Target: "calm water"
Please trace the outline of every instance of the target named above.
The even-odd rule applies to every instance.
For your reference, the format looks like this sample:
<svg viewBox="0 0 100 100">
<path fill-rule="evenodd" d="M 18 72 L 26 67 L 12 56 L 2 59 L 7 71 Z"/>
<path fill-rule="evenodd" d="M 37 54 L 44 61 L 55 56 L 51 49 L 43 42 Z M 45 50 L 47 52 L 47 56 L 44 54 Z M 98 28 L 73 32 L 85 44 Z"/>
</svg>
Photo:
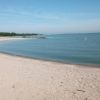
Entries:
<svg viewBox="0 0 100 100">
<path fill-rule="evenodd" d="M 18 40 L 0 43 L 0 52 L 10 53 L 11 54 L 23 56 L 39 59 L 47 60 L 56 61 L 67 63 L 85 64 L 93 64 L 100 65 L 100 34 L 99 34 L 93 33 L 95 34 L 71 34 L 55 35 L 51 35 L 47 36 L 47 39 L 32 39 Z"/>
</svg>

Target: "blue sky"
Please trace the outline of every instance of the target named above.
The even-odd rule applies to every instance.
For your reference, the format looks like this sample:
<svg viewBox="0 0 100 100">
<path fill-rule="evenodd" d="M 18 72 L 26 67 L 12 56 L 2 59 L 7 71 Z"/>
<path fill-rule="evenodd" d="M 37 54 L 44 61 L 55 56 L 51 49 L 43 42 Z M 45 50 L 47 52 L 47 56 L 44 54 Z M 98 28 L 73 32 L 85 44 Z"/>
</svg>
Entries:
<svg viewBox="0 0 100 100">
<path fill-rule="evenodd" d="M 73 33 L 96 32 L 100 32 L 100 0 L 0 0 L 0 31 L 19 32 L 27 32 L 44 33 Z"/>
</svg>

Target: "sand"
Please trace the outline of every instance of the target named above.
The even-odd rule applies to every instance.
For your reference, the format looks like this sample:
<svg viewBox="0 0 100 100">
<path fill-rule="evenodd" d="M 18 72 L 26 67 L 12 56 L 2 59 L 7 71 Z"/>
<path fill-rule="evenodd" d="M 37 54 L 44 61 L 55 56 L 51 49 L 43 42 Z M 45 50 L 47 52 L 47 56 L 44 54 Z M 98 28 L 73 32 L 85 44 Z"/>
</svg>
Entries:
<svg viewBox="0 0 100 100">
<path fill-rule="evenodd" d="M 30 38 L 26 38 L 16 37 L 12 37 L 8 36 L 10 37 L 0 37 L 0 42 L 4 41 L 17 40 L 28 39 Z"/>
<path fill-rule="evenodd" d="M 100 68 L 94 67 L 89 67 L 77 65 L 64 64 L 53 62 L 37 60 L 25 58 L 14 56 L 12 56 L 4 54 L 0 54 L 0 100 L 100 100 Z"/>
</svg>

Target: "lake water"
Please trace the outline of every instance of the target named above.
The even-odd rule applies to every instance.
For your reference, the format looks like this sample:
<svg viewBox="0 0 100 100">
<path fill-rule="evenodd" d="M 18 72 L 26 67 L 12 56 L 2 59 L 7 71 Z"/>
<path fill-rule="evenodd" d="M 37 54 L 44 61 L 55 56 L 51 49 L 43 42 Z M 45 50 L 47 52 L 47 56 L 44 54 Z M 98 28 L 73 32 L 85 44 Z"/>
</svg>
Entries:
<svg viewBox="0 0 100 100">
<path fill-rule="evenodd" d="M 46 39 L 29 39 L 17 40 L 2 42 L 0 42 L 0 52 L 9 53 L 11 54 L 23 56 L 32 58 L 45 60 L 56 61 L 66 63 L 83 64 L 88 64 L 100 65 L 100 34 L 94 33 L 90 33 L 92 34 L 72 34 L 52 35 L 48 35 Z"/>
</svg>

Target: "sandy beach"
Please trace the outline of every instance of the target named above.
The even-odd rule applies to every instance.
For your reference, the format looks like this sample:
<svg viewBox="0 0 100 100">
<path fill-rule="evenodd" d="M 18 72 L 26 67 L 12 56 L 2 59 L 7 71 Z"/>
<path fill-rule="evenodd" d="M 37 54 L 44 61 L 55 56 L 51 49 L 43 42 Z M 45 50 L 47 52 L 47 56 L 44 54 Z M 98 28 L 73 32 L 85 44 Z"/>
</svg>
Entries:
<svg viewBox="0 0 100 100">
<path fill-rule="evenodd" d="M 4 54 L 0 54 L 0 100 L 100 100 L 100 68 L 94 67 L 90 67 L 75 65 L 64 64 L 53 62 L 44 61 L 38 60 L 29 59 L 15 56 L 12 56 Z"/>
<path fill-rule="evenodd" d="M 9 37 L 11 36 L 7 37 L 0 37 L 0 42 L 3 41 L 15 40 L 28 39 L 28 38 L 15 37 Z"/>
</svg>

